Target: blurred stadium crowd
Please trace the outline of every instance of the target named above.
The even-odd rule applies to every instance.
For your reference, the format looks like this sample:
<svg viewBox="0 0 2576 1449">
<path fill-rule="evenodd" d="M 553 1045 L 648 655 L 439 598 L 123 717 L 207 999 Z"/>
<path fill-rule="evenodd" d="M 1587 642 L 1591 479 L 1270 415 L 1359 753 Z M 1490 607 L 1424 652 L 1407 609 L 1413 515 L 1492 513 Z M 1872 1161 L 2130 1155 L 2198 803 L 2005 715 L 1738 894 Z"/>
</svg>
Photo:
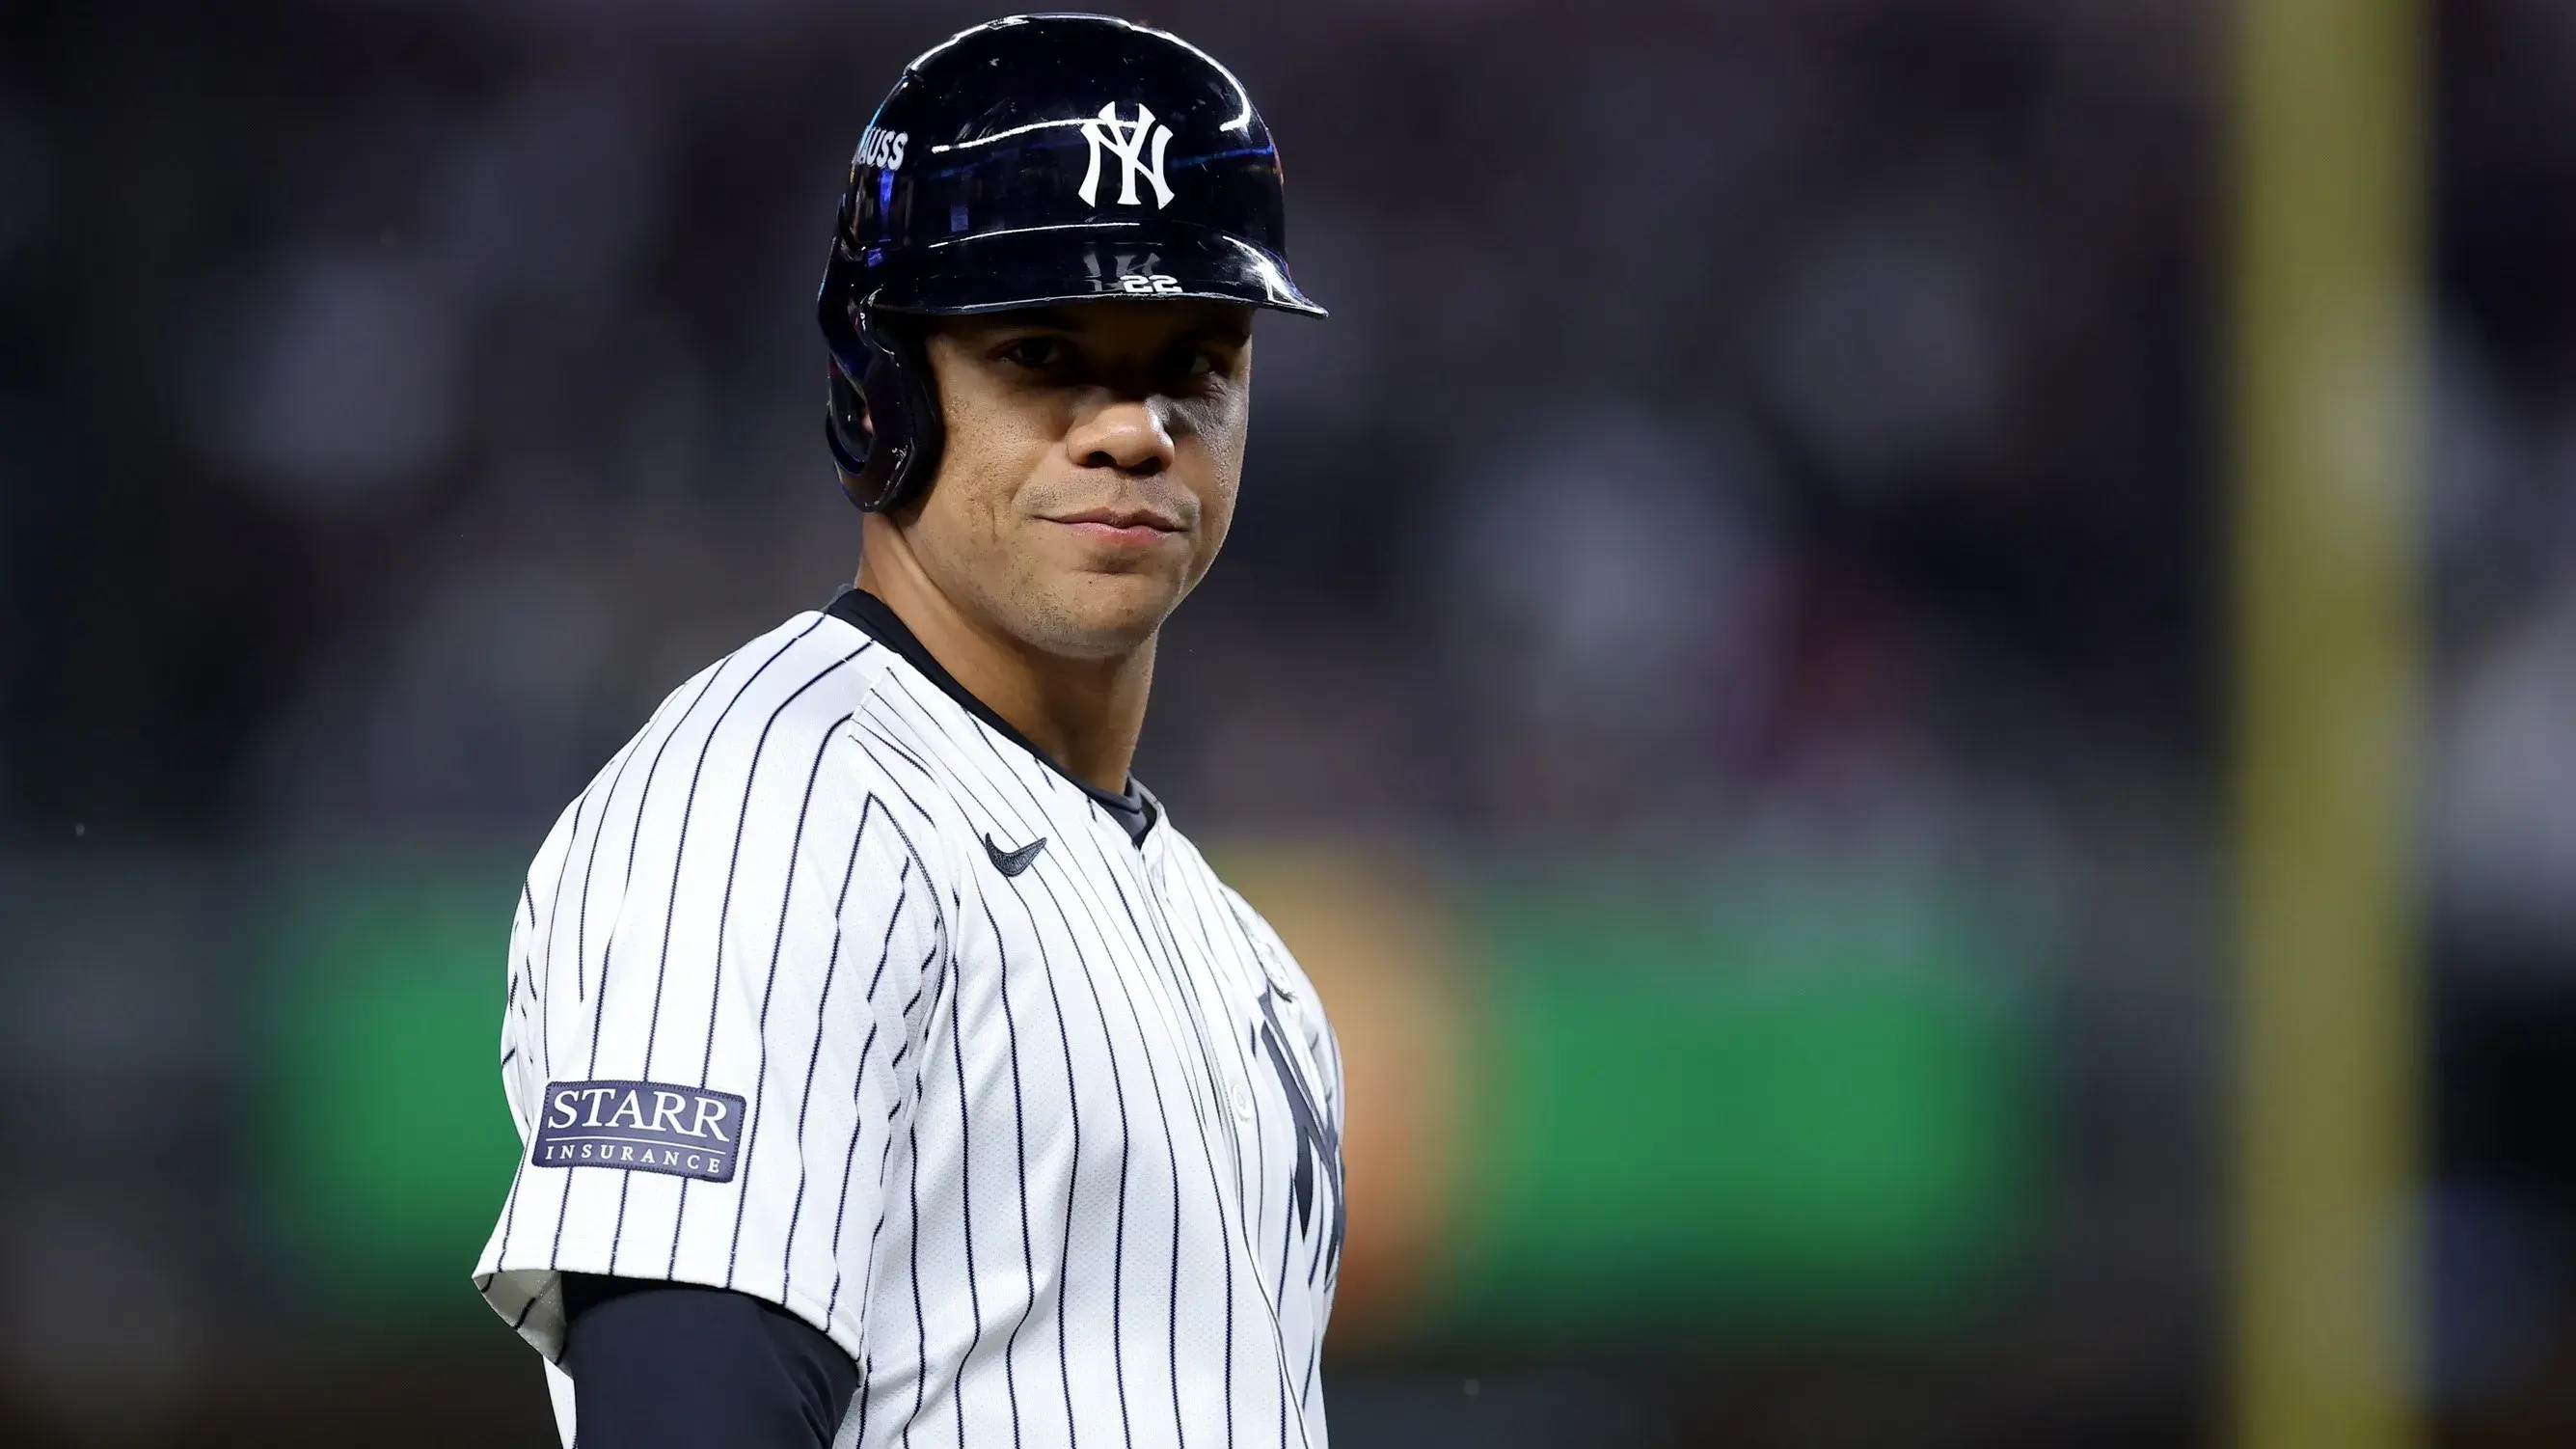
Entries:
<svg viewBox="0 0 2576 1449">
<path fill-rule="evenodd" d="M 1246 499 L 1226 558 L 1172 629 L 1139 772 L 1198 839 L 1359 843 L 1446 870 L 1678 860 L 1829 900 L 1846 885 L 1974 901 L 2010 944 L 1996 970 L 2035 1010 L 2036 1208 L 2008 1266 L 1912 1335 L 1764 1322 L 1636 1341 L 1489 1347 L 1450 1335 L 1351 1351 L 1330 1383 L 1345 1442 L 2113 1445 L 2197 1442 L 2217 1390 L 2224 749 L 2220 25 L 2185 1 L 1664 5 L 1159 6 L 1148 12 L 1236 66 L 1286 153 L 1296 273 L 1334 318 L 1264 322 Z M 847 580 L 858 537 L 817 437 L 823 373 L 810 302 L 848 146 L 905 57 L 984 13 L 949 4 L 522 0 L 135 4 L 0 7 L 0 1138 L 20 1170 L 0 1184 L 0 1440 L 35 1443 L 544 1442 L 534 1368 L 449 1276 L 465 1317 L 431 1331 L 299 1285 L 297 1240 L 264 1228 L 260 889 L 365 861 L 518 862 L 589 773 L 688 671 Z M 2441 8 L 2434 550 L 2441 608 L 2425 840 L 2438 970 L 2437 1395 L 2458 1443 L 2510 1443 L 2576 1421 L 2576 1071 L 2563 1047 L 2576 1007 L 2576 271 L 2576 9 L 2485 0 Z"/>
</svg>

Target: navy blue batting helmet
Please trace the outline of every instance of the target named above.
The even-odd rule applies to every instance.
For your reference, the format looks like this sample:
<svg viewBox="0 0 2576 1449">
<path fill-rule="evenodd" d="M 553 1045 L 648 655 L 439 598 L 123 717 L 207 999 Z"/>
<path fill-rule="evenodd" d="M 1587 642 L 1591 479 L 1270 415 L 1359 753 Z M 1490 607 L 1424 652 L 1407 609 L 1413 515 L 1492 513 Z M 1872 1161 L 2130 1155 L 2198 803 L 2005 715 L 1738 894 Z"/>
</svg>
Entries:
<svg viewBox="0 0 2576 1449">
<path fill-rule="evenodd" d="M 905 319 L 1097 300 L 1197 298 L 1324 315 L 1293 281 L 1287 264 L 1280 165 L 1269 133 L 1240 82 L 1213 58 L 1172 34 L 1099 15 L 1016 15 L 962 32 L 913 60 L 865 129 L 853 159 L 817 307 L 832 359 L 826 434 L 847 494 L 864 510 L 889 508 L 916 494 L 934 476 L 944 429 L 916 330 Z"/>
</svg>

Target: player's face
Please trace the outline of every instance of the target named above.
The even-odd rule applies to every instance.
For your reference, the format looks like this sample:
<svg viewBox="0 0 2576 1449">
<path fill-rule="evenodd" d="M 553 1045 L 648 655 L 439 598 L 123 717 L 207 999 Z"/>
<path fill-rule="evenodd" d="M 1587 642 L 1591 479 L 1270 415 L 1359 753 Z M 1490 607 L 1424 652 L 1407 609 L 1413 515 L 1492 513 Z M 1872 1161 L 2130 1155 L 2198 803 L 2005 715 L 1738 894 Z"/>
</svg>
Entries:
<svg viewBox="0 0 2576 1449">
<path fill-rule="evenodd" d="M 912 550 L 943 591 L 1013 636 L 1052 654 L 1099 657 L 1130 651 L 1147 640 L 1209 568 L 1229 528 L 1237 493 L 1249 409 L 1250 307 L 1196 301 L 1094 303 L 943 320 L 926 341 L 948 431 L 936 484 L 904 527 Z"/>
</svg>

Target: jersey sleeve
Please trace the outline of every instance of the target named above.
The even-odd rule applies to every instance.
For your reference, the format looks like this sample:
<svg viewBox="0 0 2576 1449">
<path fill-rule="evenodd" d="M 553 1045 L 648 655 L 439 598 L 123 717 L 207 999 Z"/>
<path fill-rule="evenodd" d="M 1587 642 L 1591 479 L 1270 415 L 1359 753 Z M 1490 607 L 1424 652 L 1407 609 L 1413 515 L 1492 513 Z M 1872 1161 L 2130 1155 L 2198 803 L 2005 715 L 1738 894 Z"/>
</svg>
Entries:
<svg viewBox="0 0 2576 1449">
<path fill-rule="evenodd" d="M 505 1018 L 503 1080 L 523 1146 L 507 1200 L 475 1275 L 490 1304 L 552 1362 L 562 1358 L 565 1328 L 561 1275 L 579 1273 L 730 1289 L 779 1305 L 863 1361 L 868 1331 L 865 1312 L 888 1170 L 900 1167 L 927 1034 L 954 995 L 943 879 L 954 880 L 930 819 L 877 764 L 843 707 L 802 711 L 791 694 L 811 665 L 764 692 L 758 676 L 728 695 L 722 666 L 692 708 L 669 707 L 573 808 L 532 869 L 513 952 L 513 1005 Z"/>
</svg>

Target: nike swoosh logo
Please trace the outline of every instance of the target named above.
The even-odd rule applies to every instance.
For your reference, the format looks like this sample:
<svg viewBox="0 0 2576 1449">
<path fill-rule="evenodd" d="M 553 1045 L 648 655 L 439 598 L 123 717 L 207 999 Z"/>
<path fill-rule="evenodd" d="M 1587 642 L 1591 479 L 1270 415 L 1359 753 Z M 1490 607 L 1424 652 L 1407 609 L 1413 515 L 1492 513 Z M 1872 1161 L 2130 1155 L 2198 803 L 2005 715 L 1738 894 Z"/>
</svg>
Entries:
<svg viewBox="0 0 2576 1449">
<path fill-rule="evenodd" d="M 994 842 L 988 833 L 982 839 L 992 863 L 1004 877 L 1015 877 L 1023 873 L 1047 844 L 1047 839 L 1042 837 L 1014 850 L 1006 850 Z"/>
</svg>

